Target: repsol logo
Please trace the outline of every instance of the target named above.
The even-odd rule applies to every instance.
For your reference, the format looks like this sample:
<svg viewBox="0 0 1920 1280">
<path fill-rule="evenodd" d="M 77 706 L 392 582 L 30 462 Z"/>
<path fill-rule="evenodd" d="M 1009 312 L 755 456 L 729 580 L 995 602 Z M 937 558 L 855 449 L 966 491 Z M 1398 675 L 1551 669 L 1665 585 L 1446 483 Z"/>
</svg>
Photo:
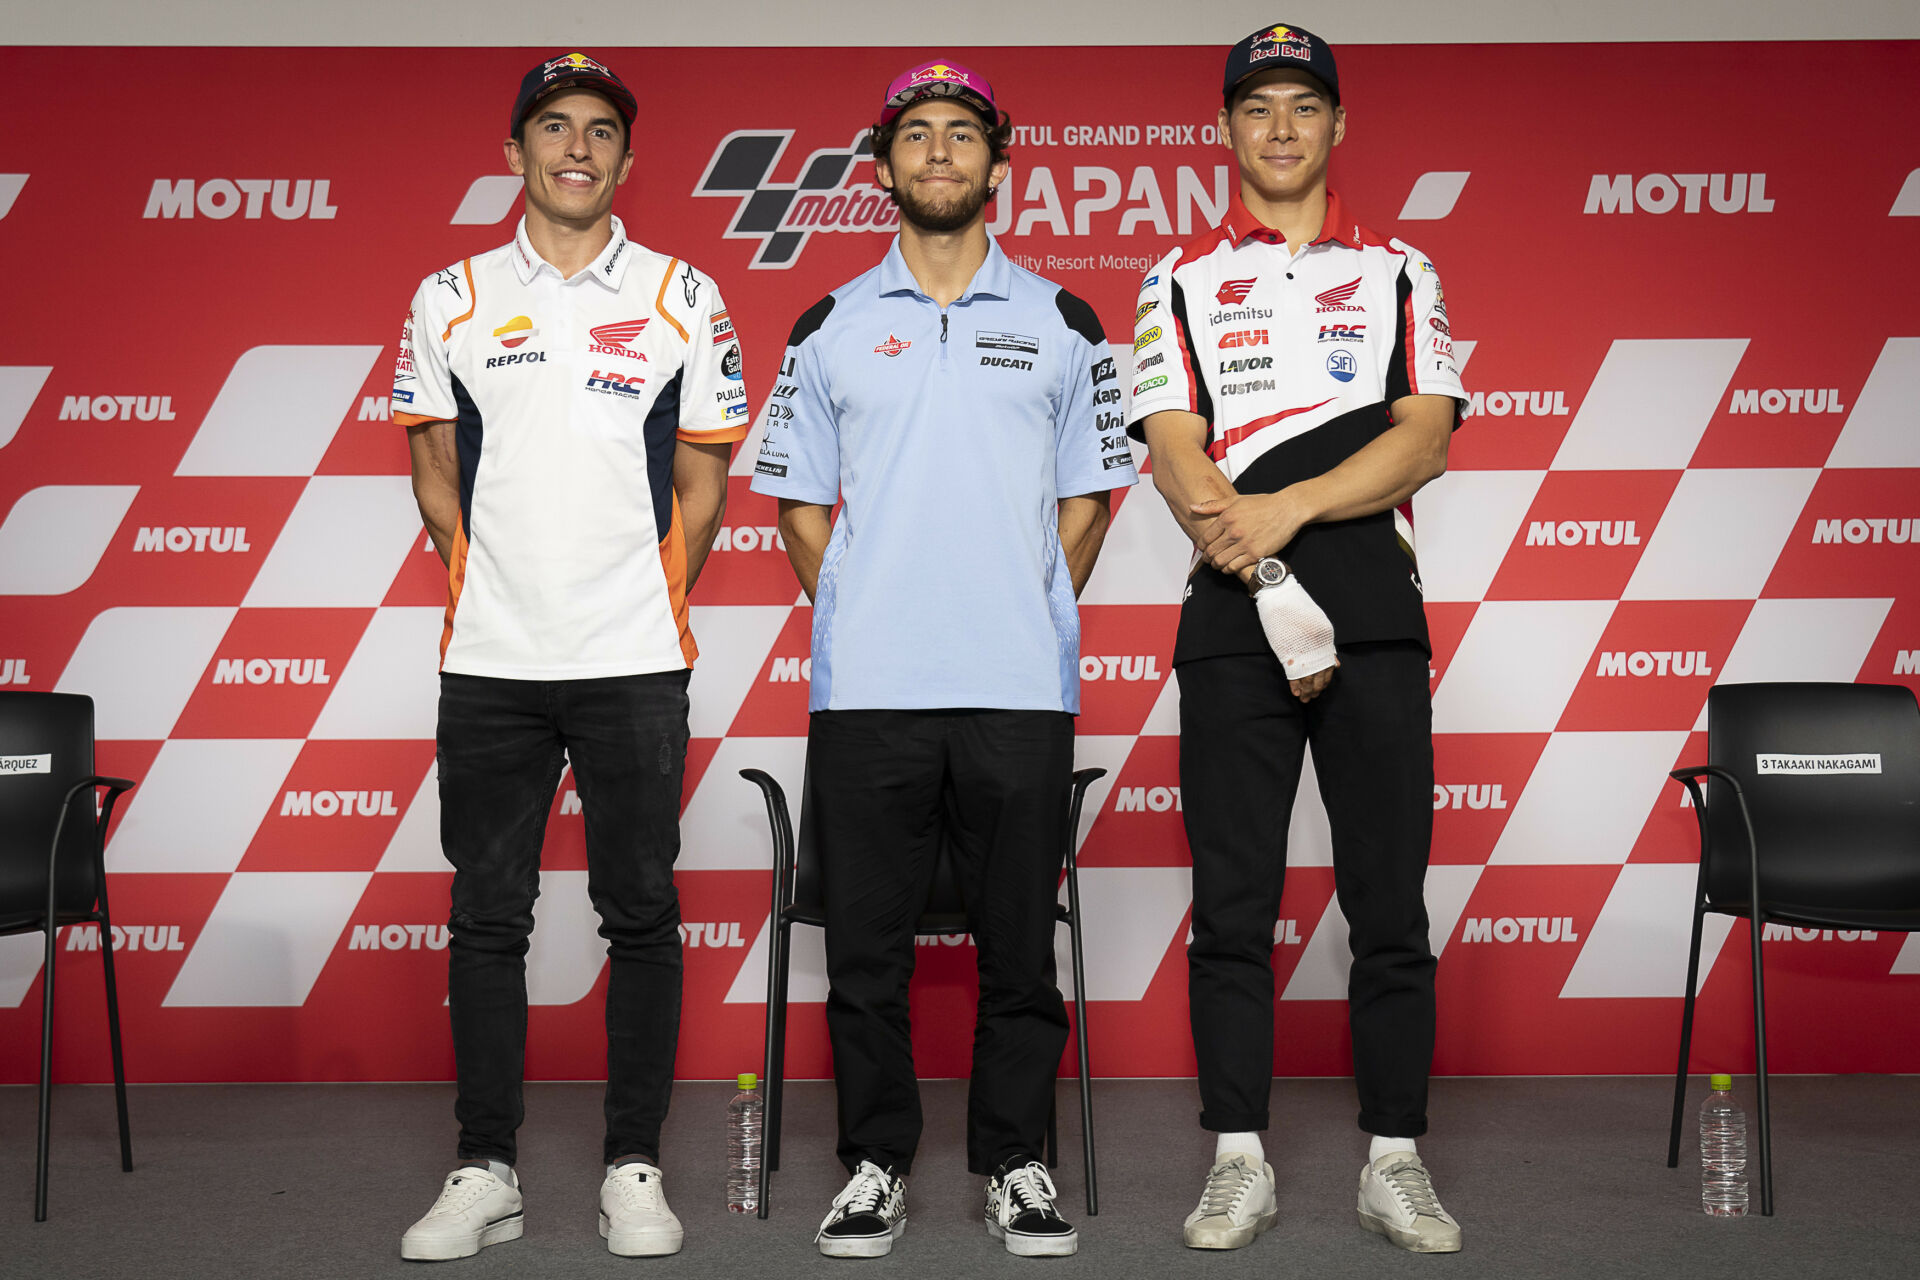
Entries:
<svg viewBox="0 0 1920 1280">
<path fill-rule="evenodd" d="M 393 791 L 311 790 L 289 790 L 284 793 L 280 816 L 286 817 L 381 816 L 397 816 L 398 810 L 394 803 Z"/>
<path fill-rule="evenodd" d="M 1598 677 L 1707 676 L 1714 674 L 1706 651 L 1612 651 L 1600 653 L 1595 673 Z"/>
<path fill-rule="evenodd" d="M 111 949 L 116 952 L 146 952 L 181 951 L 185 949 L 180 925 L 111 926 Z M 95 924 L 73 925 L 67 932 L 65 950 L 72 952 L 96 952 L 100 950 L 99 926 Z"/>
<path fill-rule="evenodd" d="M 1080 675 L 1083 680 L 1124 680 L 1128 681 L 1159 680 L 1161 675 L 1157 668 L 1156 655 L 1141 655 L 1083 656 L 1080 661 Z"/>
<path fill-rule="evenodd" d="M 246 527 L 180 526 L 168 527 L 141 527 L 136 534 L 132 550 L 137 553 L 144 552 L 196 553 L 210 551 L 220 553 L 250 551 Z"/>
<path fill-rule="evenodd" d="M 1800 928 L 1781 924 L 1768 923 L 1763 928 L 1763 941 L 1838 941 L 1842 942 L 1877 941 L 1880 933 L 1873 931 Z"/>
<path fill-rule="evenodd" d="M 1634 521 L 1570 520 L 1566 521 L 1530 521 L 1525 546 L 1636 546 L 1642 544 Z"/>
<path fill-rule="evenodd" d="M 723 526 L 718 532 L 712 547 L 712 551 L 760 551 L 785 550 L 785 544 L 776 526 L 751 526 L 729 527 Z"/>
<path fill-rule="evenodd" d="M 1460 936 L 1461 943 L 1572 942 L 1581 940 L 1571 917 L 1480 917 L 1465 919 Z"/>
<path fill-rule="evenodd" d="M 1773 212 L 1774 201 L 1765 195 L 1766 174 L 1653 174 L 1638 176 L 1627 174 L 1592 176 L 1584 210 L 1586 214 L 1629 214 L 1638 211 L 1661 215 L 1679 209 L 1689 214 L 1702 212 L 1703 206 L 1721 214 Z"/>
<path fill-rule="evenodd" d="M 1847 407 L 1841 400 L 1838 389 L 1770 389 L 1739 389 L 1733 392 L 1729 408 L 1729 414 L 1844 413 Z"/>
<path fill-rule="evenodd" d="M 401 924 L 363 924 L 354 926 L 347 947 L 351 951 L 445 950 L 449 944 L 451 930 L 445 925 Z"/>
<path fill-rule="evenodd" d="M 546 362 L 546 351 L 522 351 L 499 356 L 489 357 L 485 362 L 485 367 L 490 369 L 525 363 Z"/>
<path fill-rule="evenodd" d="M 1450 810 L 1504 810 L 1509 807 L 1504 798 L 1501 784 L 1435 784 L 1433 788 L 1433 807 L 1435 811 Z"/>
<path fill-rule="evenodd" d="M 773 659 L 770 667 L 769 682 L 776 683 L 793 683 L 810 681 L 811 671 L 811 657 L 803 658 L 786 657 Z"/>
<path fill-rule="evenodd" d="M 1567 416 L 1570 411 L 1564 399 L 1564 390 L 1534 391 L 1513 391 L 1472 392 L 1469 399 L 1468 414 L 1472 416 Z"/>
<path fill-rule="evenodd" d="M 325 685 L 330 683 L 330 676 L 326 669 L 324 658 L 225 658 L 217 661 L 212 684 L 312 684 Z"/>
<path fill-rule="evenodd" d="M 28 672 L 26 658 L 9 658 L 0 661 L 0 685 L 30 685 L 31 678 Z"/>
<path fill-rule="evenodd" d="M 171 408 L 170 396 L 99 395 L 95 396 L 76 395 L 63 398 L 59 421 L 173 421 L 176 416 Z"/>
<path fill-rule="evenodd" d="M 1156 786 L 1152 787 L 1137 786 L 1116 788 L 1114 809 L 1116 813 L 1138 812 L 1182 812 L 1181 788 L 1177 787 Z"/>
<path fill-rule="evenodd" d="M 1915 540 L 1916 520 L 1910 517 L 1897 519 L 1880 517 L 1866 518 L 1828 518 L 1816 521 L 1812 540 L 1815 544 L 1844 543 L 1852 544 L 1875 543 L 1911 544 Z"/>
<path fill-rule="evenodd" d="M 720 949 L 726 948 L 731 949 L 744 948 L 747 944 L 738 921 L 720 921 L 716 922 L 683 922 L 678 926 L 683 946 L 691 948 Z"/>
<path fill-rule="evenodd" d="M 183 179 L 175 180 L 155 179 L 142 217 L 168 219 L 201 217 L 222 220 L 238 215 L 256 221 L 269 211 L 280 220 L 331 220 L 337 215 L 337 208 L 329 203 L 330 179 L 230 179 L 218 178 L 203 180 Z"/>
</svg>

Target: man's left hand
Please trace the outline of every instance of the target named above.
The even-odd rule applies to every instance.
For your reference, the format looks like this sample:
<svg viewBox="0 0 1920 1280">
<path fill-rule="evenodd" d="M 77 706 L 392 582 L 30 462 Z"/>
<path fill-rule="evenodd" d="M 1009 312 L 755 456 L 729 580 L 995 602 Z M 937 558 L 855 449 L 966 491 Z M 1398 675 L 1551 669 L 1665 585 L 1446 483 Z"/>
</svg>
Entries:
<svg viewBox="0 0 1920 1280">
<path fill-rule="evenodd" d="M 1224 573 L 1238 574 L 1264 557 L 1274 555 L 1293 540 L 1300 528 L 1310 520 L 1310 514 L 1285 490 L 1277 493 L 1244 495 L 1230 499 L 1214 499 L 1192 504 L 1191 509 L 1196 516 L 1212 518 L 1209 540 L 1200 549 L 1208 564 Z"/>
</svg>

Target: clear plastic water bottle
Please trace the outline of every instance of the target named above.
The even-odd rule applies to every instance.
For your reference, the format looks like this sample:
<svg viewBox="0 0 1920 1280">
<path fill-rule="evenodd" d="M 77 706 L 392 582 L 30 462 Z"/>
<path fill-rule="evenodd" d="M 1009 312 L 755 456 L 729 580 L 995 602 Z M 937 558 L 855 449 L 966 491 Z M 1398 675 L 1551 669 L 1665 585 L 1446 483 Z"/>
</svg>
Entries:
<svg viewBox="0 0 1920 1280">
<path fill-rule="evenodd" d="M 736 1078 L 740 1092 L 730 1101 L 728 1109 L 728 1147 L 727 1210 L 737 1213 L 755 1213 L 758 1208 L 758 1186 L 764 1124 L 764 1104 L 758 1089 L 758 1076 L 753 1073 L 742 1073 Z"/>
<path fill-rule="evenodd" d="M 1732 1079 L 1729 1074 L 1715 1074 L 1710 1077 L 1711 1092 L 1700 1110 L 1699 1123 L 1703 1211 L 1710 1216 L 1734 1217 L 1747 1215 L 1749 1205 L 1747 1174 L 1746 1117 L 1731 1095 Z"/>
</svg>

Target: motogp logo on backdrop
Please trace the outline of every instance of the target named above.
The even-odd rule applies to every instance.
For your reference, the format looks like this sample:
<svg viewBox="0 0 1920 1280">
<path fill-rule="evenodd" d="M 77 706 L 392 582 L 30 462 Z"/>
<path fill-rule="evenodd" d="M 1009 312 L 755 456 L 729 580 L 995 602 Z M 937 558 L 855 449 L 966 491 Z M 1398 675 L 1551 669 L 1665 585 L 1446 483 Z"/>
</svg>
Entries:
<svg viewBox="0 0 1920 1280">
<path fill-rule="evenodd" d="M 846 149 L 817 149 L 800 165 L 795 182 L 769 182 L 795 131 L 740 130 L 723 137 L 692 193 L 696 196 L 735 197 L 739 203 L 725 238 L 760 240 L 750 268 L 786 269 L 795 264 L 810 237 L 817 232 L 896 232 L 899 216 L 886 191 L 871 182 L 871 170 L 860 169 L 872 157 L 864 128 Z"/>
</svg>

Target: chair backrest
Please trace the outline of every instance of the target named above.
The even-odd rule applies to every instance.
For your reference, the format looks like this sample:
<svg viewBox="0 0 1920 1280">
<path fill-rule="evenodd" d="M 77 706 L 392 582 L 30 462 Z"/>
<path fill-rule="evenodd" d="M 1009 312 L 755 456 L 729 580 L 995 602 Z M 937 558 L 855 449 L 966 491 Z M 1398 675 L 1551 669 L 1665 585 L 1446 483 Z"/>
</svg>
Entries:
<svg viewBox="0 0 1920 1280">
<path fill-rule="evenodd" d="M 13 918 L 46 908 L 48 862 L 63 797 L 77 781 L 94 773 L 94 706 L 90 696 L 25 691 L 0 693 L 0 918 Z M 58 865 L 58 910 L 63 916 L 91 911 L 98 895 L 95 849 L 96 795 L 90 787 L 74 798 L 62 833 Z"/>
<path fill-rule="evenodd" d="M 1902 911 L 1920 909 L 1920 707 L 1911 691 L 1901 686 L 1818 683 L 1722 684 L 1709 690 L 1709 761 L 1740 779 L 1760 849 L 1761 891 L 1764 902 L 1814 907 Z M 1709 777 L 1707 791 L 1708 897 L 1715 902 L 1745 902 L 1751 895 L 1747 834 L 1729 786 Z"/>
<path fill-rule="evenodd" d="M 928 898 L 916 923 L 916 932 L 923 935 L 963 933 L 967 931 L 965 908 L 951 842 L 943 837 Z M 799 830 L 795 838 L 796 862 L 793 884 L 793 905 L 809 912 L 818 912 L 824 905 L 819 845 L 811 796 L 810 765 L 802 784 L 802 802 Z"/>
</svg>

